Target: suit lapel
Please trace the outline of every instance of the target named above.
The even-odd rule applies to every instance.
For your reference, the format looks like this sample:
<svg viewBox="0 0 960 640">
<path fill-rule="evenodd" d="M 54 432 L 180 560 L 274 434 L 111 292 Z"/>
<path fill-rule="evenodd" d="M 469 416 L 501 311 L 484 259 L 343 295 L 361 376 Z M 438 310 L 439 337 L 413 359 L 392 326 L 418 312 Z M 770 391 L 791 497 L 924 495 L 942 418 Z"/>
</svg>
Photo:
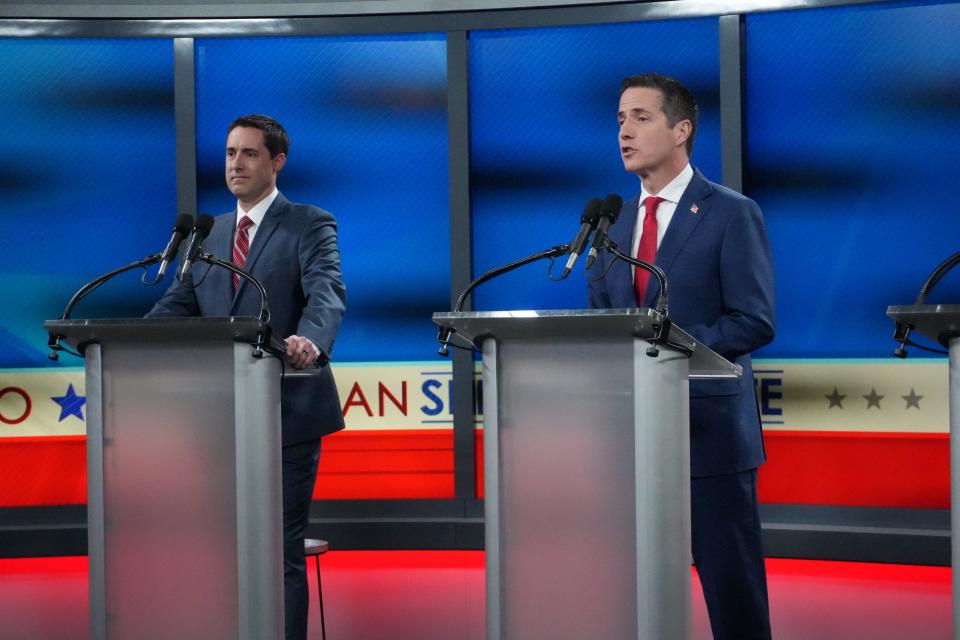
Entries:
<svg viewBox="0 0 960 640">
<path fill-rule="evenodd" d="M 678 203 L 666 232 L 657 251 L 655 262 L 668 276 L 671 268 L 690 235 L 708 211 L 709 207 L 705 200 L 713 190 L 699 170 L 694 169 L 694 175 Z M 644 297 L 643 306 L 651 306 L 659 292 L 659 283 L 652 275 Z"/>
<path fill-rule="evenodd" d="M 286 210 L 288 202 L 283 195 L 279 193 L 265 214 L 260 226 L 256 231 L 253 241 L 248 251 L 246 260 L 243 269 L 252 274 L 258 259 L 273 233 L 282 221 L 282 217 Z M 247 283 L 246 279 L 241 278 L 231 308 L 231 314 L 236 306 L 239 297 Z"/>
</svg>

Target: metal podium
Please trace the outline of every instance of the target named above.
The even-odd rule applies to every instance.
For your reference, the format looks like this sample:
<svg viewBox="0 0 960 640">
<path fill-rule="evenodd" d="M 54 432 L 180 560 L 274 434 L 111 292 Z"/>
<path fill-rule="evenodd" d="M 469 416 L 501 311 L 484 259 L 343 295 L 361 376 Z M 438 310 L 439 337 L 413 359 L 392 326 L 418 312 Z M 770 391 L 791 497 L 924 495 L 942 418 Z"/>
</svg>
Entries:
<svg viewBox="0 0 960 640">
<path fill-rule="evenodd" d="M 949 408 L 951 501 L 951 527 L 952 603 L 953 639 L 960 640 L 960 579 L 958 561 L 960 557 L 960 510 L 957 506 L 960 499 L 960 304 L 947 305 L 926 305 L 888 306 L 887 316 L 899 323 L 912 326 L 914 330 L 949 349 Z"/>
<path fill-rule="evenodd" d="M 260 640 L 283 637 L 282 526 L 280 458 L 280 361 L 273 357 L 254 358 L 251 344 L 262 324 L 253 318 L 156 319 L 50 321 L 44 326 L 84 351 L 86 357 L 88 530 L 91 636 L 94 640 L 187 638 Z"/>
<path fill-rule="evenodd" d="M 741 370 L 673 326 L 669 339 L 693 355 L 663 347 L 656 358 L 646 354 L 658 315 L 648 309 L 622 310 L 516 311 L 435 314 L 433 320 L 482 346 L 483 358 L 487 640 L 554 640 L 596 638 L 681 640 L 690 636 L 690 553 L 689 377 L 736 378 Z"/>
</svg>

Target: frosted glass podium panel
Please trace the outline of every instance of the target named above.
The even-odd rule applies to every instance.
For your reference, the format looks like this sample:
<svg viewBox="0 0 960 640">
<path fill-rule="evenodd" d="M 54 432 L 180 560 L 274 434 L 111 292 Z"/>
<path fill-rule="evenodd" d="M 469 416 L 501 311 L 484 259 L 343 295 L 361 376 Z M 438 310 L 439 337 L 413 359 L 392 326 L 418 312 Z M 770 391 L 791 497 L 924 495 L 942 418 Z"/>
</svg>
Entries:
<svg viewBox="0 0 960 640">
<path fill-rule="evenodd" d="M 254 358 L 251 344 L 262 324 L 249 318 L 48 321 L 47 328 L 83 350 L 86 360 L 89 570 L 91 639 L 164 638 L 245 639 L 283 637 L 282 522 L 280 463 L 280 361 L 271 357 Z"/>
<path fill-rule="evenodd" d="M 669 336 L 682 350 L 663 347 L 655 358 L 646 353 L 659 316 L 647 309 L 584 311 L 529 311 L 435 314 L 434 321 L 481 345 L 483 353 L 485 514 L 486 518 L 487 636 L 490 640 L 613 638 L 689 638 L 690 629 L 689 379 L 692 368 L 698 377 L 738 377 L 740 368 L 700 345 L 678 327 Z"/>
<path fill-rule="evenodd" d="M 915 331 L 948 349 L 949 357 L 949 409 L 951 490 L 951 523 L 952 595 L 953 640 L 960 640 L 960 554 L 960 304 L 947 305 L 923 305 L 889 306 L 886 315 L 897 322 L 912 326 Z"/>
</svg>

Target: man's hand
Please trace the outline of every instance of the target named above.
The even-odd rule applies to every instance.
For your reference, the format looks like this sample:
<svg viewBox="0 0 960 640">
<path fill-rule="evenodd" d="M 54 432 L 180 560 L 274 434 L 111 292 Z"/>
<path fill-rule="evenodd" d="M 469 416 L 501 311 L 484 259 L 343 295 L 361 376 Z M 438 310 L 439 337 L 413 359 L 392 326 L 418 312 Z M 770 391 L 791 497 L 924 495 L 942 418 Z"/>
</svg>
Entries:
<svg viewBox="0 0 960 640">
<path fill-rule="evenodd" d="M 303 369 L 314 364 L 317 360 L 320 354 L 314 344 L 307 338 L 295 335 L 293 335 L 285 339 L 287 347 L 287 354 L 290 364 L 296 369 Z"/>
</svg>

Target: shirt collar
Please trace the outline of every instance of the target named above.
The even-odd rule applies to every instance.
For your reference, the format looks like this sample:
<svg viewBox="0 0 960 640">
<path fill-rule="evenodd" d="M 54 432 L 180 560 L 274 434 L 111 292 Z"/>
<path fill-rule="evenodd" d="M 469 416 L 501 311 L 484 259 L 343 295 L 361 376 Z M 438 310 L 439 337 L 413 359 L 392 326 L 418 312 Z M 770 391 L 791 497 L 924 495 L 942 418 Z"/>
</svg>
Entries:
<svg viewBox="0 0 960 640">
<path fill-rule="evenodd" d="M 243 216 L 248 216 L 257 228 L 261 223 L 266 213 L 280 192 L 275 188 L 272 193 L 263 199 L 247 212 L 244 212 L 238 200 L 237 206 L 236 227 Z"/>
<path fill-rule="evenodd" d="M 657 194 L 661 198 L 676 205 L 679 201 L 694 175 L 692 167 L 688 162 L 683 170 Z M 646 198 L 652 195 L 646 189 L 641 182 L 640 204 L 642 205 Z"/>
</svg>

